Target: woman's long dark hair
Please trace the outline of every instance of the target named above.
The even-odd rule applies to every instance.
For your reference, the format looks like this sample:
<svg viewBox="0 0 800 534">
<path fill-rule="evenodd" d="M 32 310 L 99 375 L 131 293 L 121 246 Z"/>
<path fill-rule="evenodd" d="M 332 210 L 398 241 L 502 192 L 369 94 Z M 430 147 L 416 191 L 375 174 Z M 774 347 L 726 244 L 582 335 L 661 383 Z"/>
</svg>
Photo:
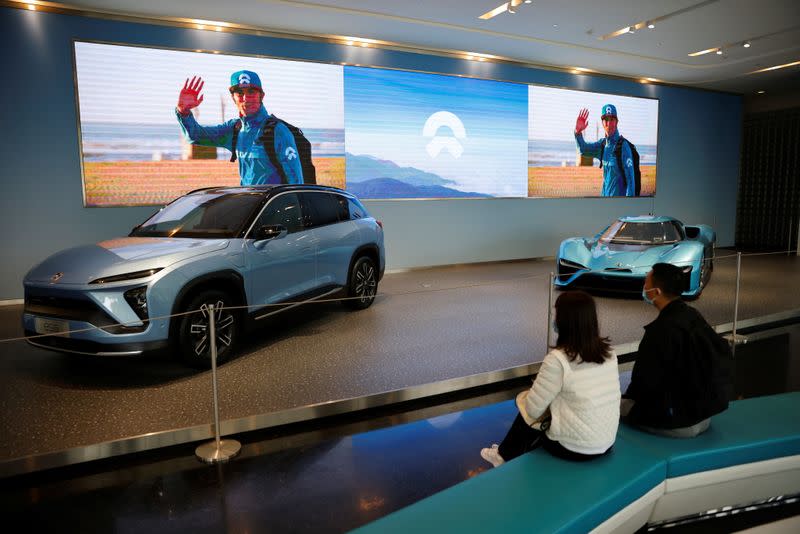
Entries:
<svg viewBox="0 0 800 534">
<path fill-rule="evenodd" d="M 595 301 L 589 294 L 583 291 L 568 291 L 561 294 L 557 299 L 555 304 L 556 316 L 555 321 L 558 331 L 558 336 L 556 347 L 564 351 L 571 361 L 579 356 L 584 362 L 603 363 L 610 355 L 610 345 L 608 337 L 600 337 Z"/>
</svg>

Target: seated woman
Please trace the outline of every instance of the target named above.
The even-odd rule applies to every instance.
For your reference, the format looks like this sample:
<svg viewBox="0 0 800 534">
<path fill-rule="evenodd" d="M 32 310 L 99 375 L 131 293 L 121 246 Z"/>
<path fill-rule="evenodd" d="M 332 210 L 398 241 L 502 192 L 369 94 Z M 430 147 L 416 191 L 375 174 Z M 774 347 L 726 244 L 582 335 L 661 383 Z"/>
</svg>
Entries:
<svg viewBox="0 0 800 534">
<path fill-rule="evenodd" d="M 582 291 L 570 291 L 561 294 L 556 301 L 554 328 L 558 336 L 556 346 L 545 356 L 532 387 L 517 397 L 517 405 L 520 411 L 502 443 L 481 450 L 481 456 L 495 467 L 524 453 L 542 446 L 553 455 L 572 460 L 586 460 L 602 456 L 611 450 L 615 440 L 620 412 L 620 386 L 616 354 L 611 349 L 607 338 L 600 337 L 595 302 L 590 295 Z"/>
</svg>

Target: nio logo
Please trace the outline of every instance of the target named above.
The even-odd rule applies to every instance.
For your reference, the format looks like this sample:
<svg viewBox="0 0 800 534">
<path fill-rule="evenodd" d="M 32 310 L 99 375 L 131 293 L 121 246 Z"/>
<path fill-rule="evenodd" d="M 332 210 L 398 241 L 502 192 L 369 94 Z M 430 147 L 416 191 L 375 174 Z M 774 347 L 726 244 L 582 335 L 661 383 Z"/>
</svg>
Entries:
<svg viewBox="0 0 800 534">
<path fill-rule="evenodd" d="M 612 108 L 609 106 L 608 105 L 605 109 L 604 114 L 612 114 Z"/>
<path fill-rule="evenodd" d="M 463 123 L 455 114 L 445 111 L 438 111 L 430 116 L 425 123 L 423 130 L 423 136 L 432 138 L 425 148 L 431 158 L 436 158 L 443 149 L 446 149 L 454 158 L 458 159 L 462 154 L 464 149 L 457 139 L 466 139 L 466 132 Z M 452 132 L 454 137 L 448 136 L 440 136 L 436 135 L 437 131 L 443 126 L 449 128 Z"/>
<path fill-rule="evenodd" d="M 64 274 L 63 272 L 59 272 L 50 277 L 51 284 L 56 282 L 62 278 Z"/>
<path fill-rule="evenodd" d="M 297 154 L 296 150 L 292 147 L 288 147 L 285 151 L 285 155 L 287 159 L 288 160 L 292 160 L 297 158 Z"/>
<path fill-rule="evenodd" d="M 623 263 L 619 262 L 616 265 L 616 267 L 622 267 L 623 265 Z"/>
<path fill-rule="evenodd" d="M 249 75 L 245 73 L 241 73 L 243 74 L 240 74 L 238 80 L 240 85 L 248 84 L 248 86 L 251 82 L 251 79 Z"/>
<path fill-rule="evenodd" d="M 630 158 L 628 158 L 626 162 L 626 164 L 628 167 L 632 167 L 633 165 L 632 159 Z"/>
</svg>

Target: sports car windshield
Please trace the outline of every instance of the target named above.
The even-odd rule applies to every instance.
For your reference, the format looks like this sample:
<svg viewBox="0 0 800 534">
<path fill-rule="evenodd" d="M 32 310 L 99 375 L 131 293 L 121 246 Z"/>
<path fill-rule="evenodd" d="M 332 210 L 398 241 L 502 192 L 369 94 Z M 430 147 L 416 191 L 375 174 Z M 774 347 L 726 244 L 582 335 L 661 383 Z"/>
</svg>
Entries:
<svg viewBox="0 0 800 534">
<path fill-rule="evenodd" d="M 203 194 L 192 194 L 180 198 L 166 206 L 131 232 L 131 237 L 177 237 L 200 238 L 234 238 L 243 230 L 244 225 L 248 223 L 264 197 L 257 193 L 226 193 L 210 192 Z"/>
<path fill-rule="evenodd" d="M 616 221 L 601 235 L 600 240 L 607 243 L 624 244 L 667 244 L 674 243 L 682 239 L 680 231 L 676 225 L 671 221 L 641 223 L 643 222 Z"/>
</svg>

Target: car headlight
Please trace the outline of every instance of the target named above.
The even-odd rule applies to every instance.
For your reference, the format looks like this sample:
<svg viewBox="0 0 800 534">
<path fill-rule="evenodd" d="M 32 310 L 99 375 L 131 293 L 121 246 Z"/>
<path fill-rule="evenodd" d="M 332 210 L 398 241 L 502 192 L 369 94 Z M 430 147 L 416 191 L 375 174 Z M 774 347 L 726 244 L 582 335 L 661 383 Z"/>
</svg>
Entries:
<svg viewBox="0 0 800 534">
<path fill-rule="evenodd" d="M 146 296 L 147 286 L 143 286 L 128 290 L 123 294 L 126 301 L 137 315 L 143 321 L 148 319 L 148 305 Z"/>
<path fill-rule="evenodd" d="M 163 269 L 161 268 L 154 268 L 156 269 L 151 269 L 139 271 L 95 279 L 89 282 L 89 284 L 101 284 L 145 278 L 154 275 Z"/>
</svg>

